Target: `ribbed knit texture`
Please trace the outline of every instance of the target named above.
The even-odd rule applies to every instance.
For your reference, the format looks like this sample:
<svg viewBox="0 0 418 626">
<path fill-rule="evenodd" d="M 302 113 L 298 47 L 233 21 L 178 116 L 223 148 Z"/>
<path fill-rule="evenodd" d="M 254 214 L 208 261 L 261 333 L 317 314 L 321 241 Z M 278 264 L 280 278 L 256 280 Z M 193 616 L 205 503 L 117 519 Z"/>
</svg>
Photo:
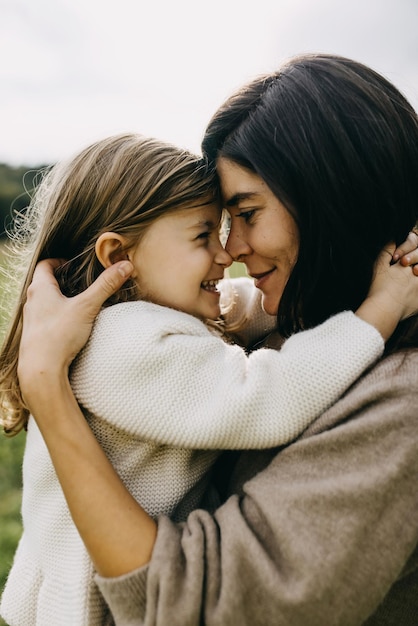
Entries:
<svg viewBox="0 0 418 626">
<path fill-rule="evenodd" d="M 182 517 L 198 505 L 207 483 L 208 472 L 221 449 L 269 448 L 289 442 L 304 430 L 308 424 L 338 398 L 360 373 L 382 353 L 383 342 L 378 332 L 349 312 L 341 313 L 319 327 L 288 339 L 281 351 L 259 350 L 248 357 L 241 348 L 228 344 L 212 333 L 202 322 L 186 314 L 145 302 L 133 302 L 108 307 L 98 316 L 89 342 L 73 366 L 71 383 L 93 431 L 131 493 L 153 517 L 163 513 L 176 518 L 176 507 L 181 502 Z M 103 623 L 106 608 L 94 582 L 92 565 L 72 520 L 44 443 L 35 423 L 30 419 L 24 463 L 24 487 L 22 511 L 24 531 L 2 600 L 1 613 L 10 626 L 95 626 Z M 254 303 L 254 289 L 249 281 L 239 281 L 245 298 L 241 305 L 239 297 L 231 315 L 235 315 L 237 307 Z M 254 325 L 260 324 L 255 314 Z"/>
</svg>

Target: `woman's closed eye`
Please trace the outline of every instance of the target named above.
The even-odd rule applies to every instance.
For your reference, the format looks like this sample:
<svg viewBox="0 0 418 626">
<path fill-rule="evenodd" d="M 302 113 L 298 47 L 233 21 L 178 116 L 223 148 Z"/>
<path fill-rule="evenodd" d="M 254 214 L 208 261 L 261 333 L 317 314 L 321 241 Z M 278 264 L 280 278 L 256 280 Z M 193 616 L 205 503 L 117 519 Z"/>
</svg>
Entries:
<svg viewBox="0 0 418 626">
<path fill-rule="evenodd" d="M 243 210 L 239 213 L 236 216 L 236 217 L 244 219 L 245 222 L 248 223 L 250 222 L 255 213 L 255 209 L 249 209 L 247 210 Z"/>
</svg>

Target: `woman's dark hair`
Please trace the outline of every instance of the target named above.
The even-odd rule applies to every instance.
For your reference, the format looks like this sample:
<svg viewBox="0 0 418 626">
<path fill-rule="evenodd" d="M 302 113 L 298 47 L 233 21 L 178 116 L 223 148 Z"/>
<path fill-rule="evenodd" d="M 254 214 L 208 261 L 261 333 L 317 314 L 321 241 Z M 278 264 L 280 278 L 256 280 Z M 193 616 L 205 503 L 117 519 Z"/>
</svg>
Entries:
<svg viewBox="0 0 418 626">
<path fill-rule="evenodd" d="M 293 58 L 275 73 L 258 78 L 229 98 L 213 117 L 208 126 L 202 144 L 203 153 L 213 162 L 220 156 L 228 158 L 258 174 L 285 205 L 297 223 L 300 235 L 300 247 L 298 259 L 281 299 L 278 314 L 278 329 L 286 336 L 300 329 L 312 327 L 339 311 L 357 308 L 366 296 L 372 279 L 374 263 L 381 249 L 390 242 L 401 243 L 417 222 L 418 202 L 418 116 L 401 93 L 388 81 L 370 68 L 352 60 L 331 55 L 304 55 Z M 417 343 L 416 336 L 412 333 L 412 343 Z"/>
</svg>

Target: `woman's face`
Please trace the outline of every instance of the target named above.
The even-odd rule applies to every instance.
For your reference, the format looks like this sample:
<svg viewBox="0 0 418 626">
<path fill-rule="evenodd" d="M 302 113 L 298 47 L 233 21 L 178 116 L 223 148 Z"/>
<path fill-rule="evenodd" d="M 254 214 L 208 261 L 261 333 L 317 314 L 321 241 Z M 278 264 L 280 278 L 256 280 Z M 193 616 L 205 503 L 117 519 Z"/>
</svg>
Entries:
<svg viewBox="0 0 418 626">
<path fill-rule="evenodd" d="M 231 226 L 226 245 L 227 250 L 234 260 L 245 263 L 248 272 L 255 280 L 255 285 L 263 292 L 262 305 L 267 314 L 276 315 L 282 294 L 297 259 L 299 248 L 299 233 L 295 221 L 285 207 L 273 193 L 261 177 L 230 160 L 222 157 L 218 159 L 217 168 L 220 179 L 224 205 L 231 217 Z"/>
</svg>

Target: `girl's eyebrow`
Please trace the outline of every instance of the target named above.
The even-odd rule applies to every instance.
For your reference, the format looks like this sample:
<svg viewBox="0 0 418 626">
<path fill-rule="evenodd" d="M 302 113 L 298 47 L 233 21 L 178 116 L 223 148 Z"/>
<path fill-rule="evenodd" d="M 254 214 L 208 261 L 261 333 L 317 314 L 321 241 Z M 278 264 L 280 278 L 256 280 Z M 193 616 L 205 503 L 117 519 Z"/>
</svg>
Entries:
<svg viewBox="0 0 418 626">
<path fill-rule="evenodd" d="M 214 229 L 217 225 L 211 220 L 200 220 L 189 226 L 189 230 L 196 229 L 200 229 L 205 227 L 209 229 Z"/>
<path fill-rule="evenodd" d="M 236 206 L 237 205 L 241 202 L 246 200 L 253 199 L 259 196 L 260 195 L 256 192 L 241 192 L 234 194 L 230 199 L 225 202 L 225 206 L 228 207 Z"/>
</svg>

